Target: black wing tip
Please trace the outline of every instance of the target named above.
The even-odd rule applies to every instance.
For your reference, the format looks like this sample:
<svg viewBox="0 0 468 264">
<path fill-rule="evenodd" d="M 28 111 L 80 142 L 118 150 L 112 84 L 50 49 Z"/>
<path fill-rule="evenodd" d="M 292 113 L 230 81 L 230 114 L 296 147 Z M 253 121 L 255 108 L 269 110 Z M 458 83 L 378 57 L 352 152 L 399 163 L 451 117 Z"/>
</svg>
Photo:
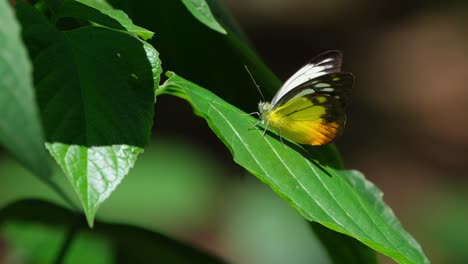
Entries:
<svg viewBox="0 0 468 264">
<path fill-rule="evenodd" d="M 340 58 L 340 60 L 343 56 L 341 51 L 339 50 L 327 50 L 329 51 L 325 51 L 319 54 L 316 58 L 320 58 L 329 57 Z"/>
<path fill-rule="evenodd" d="M 355 75 L 354 74 L 350 72 L 343 71 L 341 72 L 335 73 L 335 74 L 343 76 L 350 77 L 348 78 L 354 82 L 355 78 Z"/>
<path fill-rule="evenodd" d="M 337 50 L 331 50 L 321 53 L 312 59 L 307 63 L 309 64 L 313 64 L 318 66 L 325 65 L 327 64 L 332 65 L 337 68 L 337 72 L 341 70 L 342 62 L 342 55 L 341 51 Z M 331 61 L 329 60 L 332 59 Z"/>
<path fill-rule="evenodd" d="M 333 54 L 337 56 L 342 56 L 342 52 L 339 50 L 327 50 L 329 51 L 325 51 L 320 54 L 320 55 Z"/>
</svg>

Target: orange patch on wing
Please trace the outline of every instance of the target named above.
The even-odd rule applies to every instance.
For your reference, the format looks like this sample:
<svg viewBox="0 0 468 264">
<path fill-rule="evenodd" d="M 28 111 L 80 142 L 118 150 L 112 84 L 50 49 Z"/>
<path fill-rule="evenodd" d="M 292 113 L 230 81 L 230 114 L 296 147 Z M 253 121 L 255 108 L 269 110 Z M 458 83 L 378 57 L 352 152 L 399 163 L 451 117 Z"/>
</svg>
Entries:
<svg viewBox="0 0 468 264">
<path fill-rule="evenodd" d="M 314 146 L 327 144 L 334 140 L 341 132 L 343 129 L 345 121 L 344 115 L 332 116 L 337 119 L 327 121 L 323 118 L 327 113 L 327 107 L 340 107 L 331 103 L 338 102 L 331 98 L 327 98 L 323 96 L 316 96 L 315 99 L 320 103 L 325 103 L 328 99 L 329 105 L 314 104 L 309 98 L 303 97 L 296 98 L 277 108 L 266 115 L 267 125 L 278 131 L 281 136 L 302 144 L 314 145 Z M 337 112 L 343 111 L 343 109 L 339 108 Z"/>
<path fill-rule="evenodd" d="M 309 141 L 306 143 L 315 146 L 320 145 L 324 145 L 329 143 L 334 140 L 341 130 L 339 125 L 337 123 L 333 122 L 334 123 L 321 123 L 315 126 L 315 127 L 312 132 L 311 130 Z"/>
<path fill-rule="evenodd" d="M 275 122 L 271 122 L 270 126 L 277 130 L 281 136 L 292 140 L 300 144 L 306 144 L 315 146 L 328 144 L 336 138 L 341 132 L 343 124 L 340 124 L 336 122 L 326 122 L 322 119 L 310 121 L 297 121 L 286 119 L 279 119 Z"/>
</svg>

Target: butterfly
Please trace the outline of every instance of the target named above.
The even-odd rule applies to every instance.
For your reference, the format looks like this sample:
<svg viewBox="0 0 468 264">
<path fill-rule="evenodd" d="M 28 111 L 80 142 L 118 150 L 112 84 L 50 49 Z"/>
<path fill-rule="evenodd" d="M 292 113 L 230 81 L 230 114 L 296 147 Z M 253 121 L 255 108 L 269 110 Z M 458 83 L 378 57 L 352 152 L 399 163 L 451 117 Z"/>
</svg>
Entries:
<svg viewBox="0 0 468 264">
<path fill-rule="evenodd" d="M 270 102 L 259 102 L 260 120 L 266 127 L 270 127 L 277 131 L 281 137 L 285 137 L 300 144 L 316 145 L 324 145 L 331 142 L 342 133 L 346 122 L 345 109 L 349 101 L 349 96 L 355 79 L 351 73 L 342 71 L 342 54 L 338 51 L 329 51 L 315 57 L 297 71 L 284 83 Z"/>
</svg>

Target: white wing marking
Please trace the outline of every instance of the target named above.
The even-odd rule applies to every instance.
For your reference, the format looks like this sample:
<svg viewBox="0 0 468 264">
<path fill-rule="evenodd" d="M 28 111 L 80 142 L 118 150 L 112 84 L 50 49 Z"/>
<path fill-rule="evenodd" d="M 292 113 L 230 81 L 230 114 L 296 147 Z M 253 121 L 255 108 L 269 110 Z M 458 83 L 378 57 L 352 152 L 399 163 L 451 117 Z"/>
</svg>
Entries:
<svg viewBox="0 0 468 264">
<path fill-rule="evenodd" d="M 329 73 L 333 73 L 341 71 L 341 53 L 337 51 L 331 51 L 320 55 L 313 59 L 308 63 L 291 76 L 281 87 L 271 101 L 271 105 L 274 107 L 277 102 L 287 93 L 292 90 L 296 87 L 310 80 Z M 318 60 L 321 57 L 327 55 L 324 59 Z"/>
</svg>

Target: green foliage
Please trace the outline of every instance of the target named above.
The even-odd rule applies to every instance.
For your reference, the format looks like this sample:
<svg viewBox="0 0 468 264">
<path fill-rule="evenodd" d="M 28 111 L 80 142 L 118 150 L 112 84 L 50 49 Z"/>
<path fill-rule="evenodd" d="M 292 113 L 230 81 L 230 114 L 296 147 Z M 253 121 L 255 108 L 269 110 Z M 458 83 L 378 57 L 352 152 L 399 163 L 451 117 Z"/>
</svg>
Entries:
<svg viewBox="0 0 468 264">
<path fill-rule="evenodd" d="M 135 4 L 123 1 L 115 2 L 128 8 L 128 12 L 144 22 L 154 24 L 150 30 L 135 25 L 126 13 L 98 0 L 43 0 L 39 9 L 18 0 L 15 17 L 21 23 L 23 42 L 19 38 L 18 24 L 4 0 L 0 0 L 1 20 L 8 30 L 0 31 L 0 89 L 0 109 L 4 114 L 0 122 L 0 141 L 15 157 L 68 201 L 63 188 L 51 177 L 44 144 L 68 180 L 81 204 L 89 226 L 93 226 L 98 208 L 109 198 L 129 172 L 148 143 L 153 123 L 155 98 L 162 94 L 183 98 L 191 104 L 195 113 L 205 119 L 211 129 L 232 153 L 234 161 L 269 186 L 306 219 L 317 223 L 312 228 L 336 263 L 352 258 L 360 263 L 375 263 L 375 254 L 370 248 L 389 256 L 401 263 L 428 263 L 427 259 L 416 241 L 405 231 L 392 211 L 382 200 L 382 193 L 358 171 L 343 170 L 339 155 L 333 145 L 318 147 L 303 147 L 278 137 L 276 133 L 269 131 L 263 136 L 264 127 L 253 125 L 256 120 L 211 92 L 170 72 L 163 86 L 159 87 L 162 60 L 181 72 L 190 72 L 192 77 L 223 97 L 243 100 L 247 95 L 236 90 L 251 81 L 243 72 L 245 63 L 270 92 L 279 82 L 249 47 L 238 29 L 223 14 L 222 28 L 204 0 L 150 1 Z M 163 236 L 134 227 L 97 222 L 93 230 L 86 228 L 81 214 L 45 202 L 28 201 L 9 205 L 0 212 L 1 231 L 14 242 L 31 241 L 44 234 L 53 237 L 47 250 L 33 256 L 42 261 L 58 261 L 65 257 L 88 262 L 75 252 L 90 251 L 86 244 L 100 249 L 97 257 L 106 263 L 117 257 L 121 260 L 136 261 L 150 258 L 173 263 L 185 263 L 196 260 L 200 263 L 220 263 L 217 259 Z M 174 19 L 177 13 L 181 31 L 164 25 L 168 18 Z M 245 77 L 244 81 L 234 82 L 237 75 Z M 44 229 L 36 226 L 37 220 L 48 227 Z M 216 14 L 224 12 L 214 3 Z M 155 31 L 157 39 L 147 43 Z M 180 41 L 182 35 L 193 44 Z M 203 23 L 190 23 L 196 18 Z M 210 84 L 208 77 L 216 81 Z M 29 51 L 29 60 L 24 48 Z M 31 248 L 35 245 L 22 245 Z"/>
<path fill-rule="evenodd" d="M 46 263 L 56 263 L 58 253 L 62 250 L 69 250 L 70 255 L 65 256 L 65 263 L 86 263 L 89 259 L 93 263 L 114 263 L 118 260 L 124 263 L 146 263 L 150 260 L 159 263 L 224 263 L 220 259 L 210 256 L 165 236 L 145 229 L 122 224 L 105 223 L 100 221 L 96 223 L 96 227 L 91 230 L 87 227 L 82 215 L 46 202 L 37 200 L 23 200 L 8 206 L 0 210 L 0 225 L 2 225 L 2 235 L 11 238 L 16 245 L 33 249 L 25 256 L 26 260 L 35 262 L 40 260 Z M 71 236 L 77 240 L 70 244 L 62 243 Z M 63 244 L 70 248 L 62 248 Z M 91 249 L 90 244 L 96 246 Z M 115 253 L 109 257 L 111 251 Z M 92 252 L 83 251 L 87 249 Z"/>
<path fill-rule="evenodd" d="M 124 32 L 95 26 L 87 26 L 64 32 L 59 31 L 38 12 L 26 4 L 19 3 L 17 7 L 18 16 L 23 25 L 35 24 L 33 30 L 24 30 L 24 38 L 30 49 L 35 69 L 34 78 L 45 131 L 48 149 L 61 167 L 76 190 L 91 226 L 97 209 L 116 187 L 134 164 L 137 156 L 148 141 L 152 123 L 154 97 L 153 92 L 153 72 L 158 75 L 161 70 L 153 69 L 147 57 L 148 46 L 144 46 L 142 41 Z"/>
<path fill-rule="evenodd" d="M 87 20 L 100 25 L 107 27 L 125 31 L 136 34 L 145 40 L 149 39 L 153 36 L 153 32 L 150 31 L 138 26 L 134 25 L 129 17 L 123 11 L 115 9 L 106 2 L 102 1 L 88 0 L 80 0 L 76 1 L 72 0 L 55 1 L 51 0 L 47 0 L 53 12 L 55 20 L 66 17 L 72 17 Z"/>
<path fill-rule="evenodd" d="M 0 143 L 19 159 L 25 166 L 29 168 L 42 178 L 48 178 L 50 173 L 47 156 L 43 143 L 43 135 L 33 89 L 32 73 L 31 64 L 27 56 L 26 50 L 20 39 L 20 29 L 17 21 L 14 19 L 12 10 L 6 1 L 0 1 L 0 22 L 2 25 L 2 30 L 0 30 L 0 110 L 1 114 L 0 123 Z"/>
<path fill-rule="evenodd" d="M 211 11 L 208 5 L 205 0 L 182 0 L 182 1 L 187 8 L 192 14 L 195 18 L 196 18 L 201 22 L 210 28 L 223 34 L 227 34 L 226 30 L 223 28 L 213 16 Z"/>
<path fill-rule="evenodd" d="M 97 209 L 111 194 L 133 166 L 137 157 L 143 150 L 142 148 L 125 145 L 118 145 L 97 147 L 95 146 L 90 147 L 57 143 L 46 143 L 48 149 L 66 175 L 73 186 L 80 200 L 86 215 L 89 224 L 92 228 L 94 219 Z"/>
<path fill-rule="evenodd" d="M 227 103 L 212 93 L 170 72 L 167 81 L 160 89 L 160 93 L 170 94 L 187 100 L 192 106 L 196 114 L 204 118 L 210 127 L 231 151 L 236 162 L 267 184 L 282 197 L 286 200 L 307 219 L 321 224 L 338 232 L 352 236 L 367 245 L 390 256 L 401 263 L 424 263 L 428 262 L 419 246 L 402 227 L 389 207 L 382 202 L 382 192 L 356 171 L 341 170 L 336 168 L 337 164 L 331 164 L 320 159 L 325 156 L 322 152 L 329 152 L 329 148 L 316 148 L 313 152 L 303 149 L 299 146 L 289 142 L 281 142 L 276 134 L 270 132 L 263 135 L 263 128 L 251 127 L 256 122 L 254 118 Z M 399 249 L 405 248 L 404 253 Z"/>
</svg>

